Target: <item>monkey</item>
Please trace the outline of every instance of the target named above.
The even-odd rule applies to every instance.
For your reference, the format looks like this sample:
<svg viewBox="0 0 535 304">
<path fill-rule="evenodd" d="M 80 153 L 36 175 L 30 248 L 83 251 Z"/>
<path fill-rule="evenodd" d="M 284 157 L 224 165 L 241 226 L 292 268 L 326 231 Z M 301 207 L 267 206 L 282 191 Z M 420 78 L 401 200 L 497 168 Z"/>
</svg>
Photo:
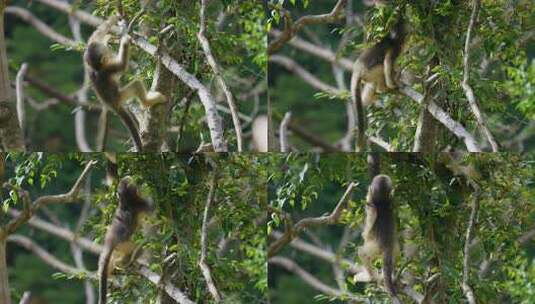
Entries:
<svg viewBox="0 0 535 304">
<path fill-rule="evenodd" d="M 363 246 L 358 248 L 358 254 L 369 277 L 375 280 L 379 279 L 373 268 L 372 262 L 374 258 L 382 254 L 383 262 L 383 273 L 384 285 L 392 300 L 392 303 L 397 304 L 401 303 L 397 296 L 394 286 L 392 278 L 394 267 L 394 256 L 399 255 L 399 247 L 395 222 L 392 197 L 392 181 L 390 177 L 386 175 L 377 175 L 373 179 L 369 187 L 367 195 L 366 214 L 365 226 L 362 235 L 364 242 Z"/>
<path fill-rule="evenodd" d="M 106 185 L 110 187 L 115 183 L 117 182 L 119 178 L 118 171 L 117 154 L 114 152 L 104 152 L 104 154 L 106 158 Z"/>
<path fill-rule="evenodd" d="M 366 126 L 364 108 L 365 107 L 372 104 L 377 100 L 376 93 L 385 91 L 388 89 L 395 89 L 397 86 L 394 80 L 393 67 L 396 60 L 400 55 L 405 38 L 405 34 L 403 17 L 400 12 L 399 18 L 388 34 L 377 43 L 371 47 L 364 50 L 354 62 L 350 88 L 352 101 L 356 109 L 358 122 L 357 150 L 365 150 L 366 143 L 365 136 L 365 130 Z M 362 89 L 359 87 L 361 81 L 364 85 Z"/>
<path fill-rule="evenodd" d="M 254 148 L 254 151 L 259 152 L 268 152 L 268 119 L 267 115 L 259 115 L 253 120 L 252 127 L 252 140 Z"/>
<path fill-rule="evenodd" d="M 107 281 L 109 276 L 115 267 L 129 258 L 136 248 L 134 243 L 131 238 L 142 220 L 142 216 L 151 213 L 154 207 L 151 199 L 142 197 L 137 186 L 133 181 L 131 177 L 128 176 L 121 179 L 118 185 L 117 191 L 119 199 L 119 205 L 116 210 L 111 224 L 108 228 L 106 233 L 102 252 L 99 258 L 98 266 L 99 282 L 99 304 L 106 304 L 107 294 Z"/>
<path fill-rule="evenodd" d="M 160 103 L 166 102 L 167 98 L 159 92 L 155 91 L 147 91 L 142 81 L 138 79 L 134 80 L 125 86 L 120 88 L 119 78 L 126 69 L 128 65 L 128 47 L 131 39 L 128 33 L 124 33 L 121 38 L 118 54 L 115 56 L 107 44 L 111 36 L 108 34 L 115 23 L 119 20 L 119 16 L 111 16 L 108 20 L 102 23 L 93 33 L 89 39 L 88 43 L 84 56 L 84 60 L 89 68 L 89 75 L 95 91 L 100 101 L 107 107 L 117 114 L 130 133 L 137 151 L 141 153 L 142 145 L 135 121 L 130 112 L 124 108 L 123 103 L 128 100 L 134 97 L 138 99 L 142 105 L 148 108 Z"/>
</svg>

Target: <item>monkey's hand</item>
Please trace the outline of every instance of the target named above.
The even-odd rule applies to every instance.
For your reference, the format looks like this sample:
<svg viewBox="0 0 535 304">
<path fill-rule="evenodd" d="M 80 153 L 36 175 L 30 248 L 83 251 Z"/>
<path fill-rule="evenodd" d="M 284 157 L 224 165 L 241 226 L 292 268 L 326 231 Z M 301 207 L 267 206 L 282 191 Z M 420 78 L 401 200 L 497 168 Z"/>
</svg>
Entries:
<svg viewBox="0 0 535 304">
<path fill-rule="evenodd" d="M 127 35 L 128 33 L 128 24 L 125 19 L 120 19 L 118 23 L 118 26 L 120 30 L 121 36 Z"/>
<path fill-rule="evenodd" d="M 127 34 L 123 34 L 125 35 L 122 35 L 120 43 L 122 44 L 120 45 L 129 44 L 131 41 L 131 36 Z"/>
</svg>

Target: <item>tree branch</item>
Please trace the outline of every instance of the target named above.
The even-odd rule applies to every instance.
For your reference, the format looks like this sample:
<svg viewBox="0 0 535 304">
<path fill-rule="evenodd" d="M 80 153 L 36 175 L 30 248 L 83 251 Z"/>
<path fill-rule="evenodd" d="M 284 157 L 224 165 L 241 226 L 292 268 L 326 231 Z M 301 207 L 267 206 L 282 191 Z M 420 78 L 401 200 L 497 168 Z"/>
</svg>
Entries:
<svg viewBox="0 0 535 304">
<path fill-rule="evenodd" d="M 465 294 L 467 301 L 471 304 L 475 304 L 477 303 L 474 291 L 468 282 L 470 273 L 470 250 L 471 248 L 470 243 L 473 238 L 476 221 L 477 216 L 479 208 L 479 199 L 480 191 L 478 185 L 474 190 L 472 208 L 466 235 L 465 243 L 464 247 L 463 268 L 462 289 Z M 474 185 L 474 183 L 471 184 Z"/>
<path fill-rule="evenodd" d="M 75 41 L 64 36 L 60 34 L 46 24 L 36 17 L 29 11 L 23 8 L 14 6 L 8 6 L 5 11 L 6 13 L 14 15 L 20 18 L 28 23 L 34 27 L 42 34 L 47 37 L 56 42 L 70 47 L 75 47 L 79 45 Z"/>
<path fill-rule="evenodd" d="M 11 235 L 6 239 L 9 241 L 17 244 L 34 253 L 38 257 L 46 263 L 58 270 L 62 272 L 70 275 L 74 275 L 80 277 L 88 277 L 96 280 L 95 274 L 87 271 L 83 269 L 79 269 L 73 266 L 67 264 L 58 259 L 43 248 L 34 242 L 30 238 L 20 235 L 13 234 L 15 235 Z"/>
<path fill-rule="evenodd" d="M 332 95 L 339 95 L 343 92 L 335 87 L 334 87 L 323 82 L 296 62 L 290 58 L 286 56 L 280 55 L 272 55 L 269 59 L 270 62 L 277 63 L 298 76 L 314 88 L 325 92 Z"/>
<path fill-rule="evenodd" d="M 471 35 L 474 27 L 481 3 L 480 4 L 481 0 L 473 0 L 473 7 L 467 32 L 465 42 L 463 63 L 464 67 L 463 72 L 463 79 L 461 84 L 467 98 L 469 102 L 470 107 L 473 113 L 480 128 L 482 128 L 483 132 L 487 138 L 492 148 L 493 152 L 498 152 L 498 145 L 489 129 L 488 128 L 482 114 L 480 110 L 474 93 L 469 83 L 469 68 L 470 46 Z"/>
<path fill-rule="evenodd" d="M 291 117 L 291 112 L 287 112 L 282 120 L 279 128 L 280 148 L 282 153 L 285 153 L 289 151 L 289 147 L 287 135 L 288 124 L 289 124 Z"/>
<path fill-rule="evenodd" d="M 201 0 L 200 15 L 200 28 L 197 36 L 200 42 L 201 46 L 209 64 L 212 69 L 217 81 L 222 89 L 231 113 L 237 139 L 237 149 L 239 153 L 243 151 L 242 129 L 239 117 L 238 116 L 239 110 L 236 104 L 233 96 L 229 88 L 223 79 L 220 67 L 212 53 L 210 45 L 208 40 L 205 36 L 206 31 L 205 12 L 206 12 L 207 0 Z"/>
<path fill-rule="evenodd" d="M 207 229 L 209 209 L 212 203 L 213 203 L 217 179 L 217 173 L 213 171 L 209 186 L 209 191 L 204 211 L 202 226 L 201 231 L 201 253 L 199 263 L 200 268 L 204 277 L 209 290 L 215 302 L 218 303 L 222 301 L 221 295 L 218 290 L 212 277 L 210 268 L 206 262 L 207 256 Z"/>
<path fill-rule="evenodd" d="M 183 66 L 178 63 L 167 53 L 160 50 L 155 46 L 151 44 L 144 38 L 133 34 L 133 43 L 150 55 L 154 57 L 158 57 L 166 68 L 174 74 L 189 87 L 196 91 L 199 98 L 205 110 L 207 122 L 213 147 L 216 152 L 227 152 L 227 146 L 224 137 L 223 127 L 221 118 L 218 113 L 215 100 L 207 88 L 193 75 L 187 72 Z M 98 26 L 103 20 L 83 11 L 73 9 L 71 5 L 57 0 L 36 0 L 40 2 L 77 18 L 81 21 L 94 27 Z M 117 28 L 113 30 L 119 33 Z"/>
<path fill-rule="evenodd" d="M 22 133 L 23 139 L 26 134 L 25 129 L 26 131 L 26 124 L 25 126 L 26 117 L 24 103 L 25 96 L 24 95 L 23 80 L 28 68 L 28 63 L 23 63 L 20 68 L 17 74 L 16 79 L 16 103 L 17 113 L 19 124 Z"/>
<path fill-rule="evenodd" d="M 102 246 L 93 242 L 92 240 L 75 235 L 72 231 L 52 224 L 42 220 L 35 216 L 27 222 L 33 227 L 47 232 L 70 242 L 75 240 L 80 247 L 93 253 L 96 255 L 100 254 L 102 250 Z M 156 285 L 159 286 L 163 286 L 163 288 L 167 294 L 179 303 L 184 304 L 194 304 L 182 291 L 173 285 L 169 280 L 159 281 L 163 279 L 159 275 L 153 272 L 148 268 L 142 265 L 137 271 L 140 274 Z M 10 209 L 9 212 L 12 217 L 20 216 L 20 212 Z"/>
<path fill-rule="evenodd" d="M 333 224 L 337 222 L 341 214 L 347 200 L 349 199 L 353 189 L 357 184 L 352 181 L 348 186 L 345 192 L 341 198 L 332 212 L 328 215 L 324 216 L 304 218 L 302 219 L 292 227 L 286 231 L 282 236 L 269 246 L 268 251 L 268 258 L 274 256 L 282 247 L 286 245 L 294 239 L 301 231 L 305 229 L 309 226 L 314 226 L 326 224 Z"/>
<path fill-rule="evenodd" d="M 287 270 L 296 274 L 306 283 L 315 289 L 326 295 L 339 298 L 349 298 L 354 301 L 366 302 L 365 298 L 348 292 L 344 292 L 340 290 L 331 287 L 322 282 L 311 274 L 303 269 L 296 263 L 292 260 L 288 258 L 280 256 L 272 257 L 268 260 L 269 264 L 281 266 Z"/>
<path fill-rule="evenodd" d="M 77 199 L 83 180 L 87 175 L 90 170 L 97 162 L 91 159 L 86 165 L 83 171 L 69 192 L 63 194 L 42 196 L 38 198 L 33 202 L 29 208 L 25 208 L 19 215 L 19 216 L 13 219 L 6 225 L 5 230 L 8 235 L 14 233 L 19 227 L 25 223 L 43 206 L 54 203 L 70 203 Z"/>
<path fill-rule="evenodd" d="M 314 15 L 307 15 L 300 18 L 293 24 L 291 20 L 291 17 L 287 11 L 284 11 L 284 18 L 286 23 L 285 28 L 281 35 L 276 39 L 269 43 L 268 50 L 267 49 L 268 55 L 272 54 L 282 47 L 285 43 L 293 38 L 299 31 L 303 26 L 308 25 L 326 23 L 331 23 L 336 21 L 340 18 L 347 1 L 348 0 L 338 0 L 338 1 L 333 8 L 330 13 L 326 14 Z"/>
</svg>

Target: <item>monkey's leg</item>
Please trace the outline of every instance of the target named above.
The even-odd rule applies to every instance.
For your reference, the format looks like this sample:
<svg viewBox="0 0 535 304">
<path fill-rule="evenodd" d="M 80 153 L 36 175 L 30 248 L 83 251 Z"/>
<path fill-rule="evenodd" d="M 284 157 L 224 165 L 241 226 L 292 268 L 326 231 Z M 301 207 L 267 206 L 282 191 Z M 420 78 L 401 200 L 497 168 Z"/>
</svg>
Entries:
<svg viewBox="0 0 535 304">
<path fill-rule="evenodd" d="M 383 66 L 384 66 L 384 76 L 386 84 L 386 86 L 390 89 L 395 89 L 397 86 L 394 80 L 393 71 L 393 66 L 394 64 L 392 56 L 392 52 L 391 50 L 386 53 Z"/>
<path fill-rule="evenodd" d="M 375 85 L 373 83 L 367 82 L 366 82 L 363 87 L 361 94 L 361 98 L 363 106 L 366 107 L 372 104 L 376 101 L 377 98 L 375 93 L 376 89 Z"/>
<path fill-rule="evenodd" d="M 166 97 L 158 92 L 152 91 L 147 93 L 146 89 L 143 83 L 139 80 L 135 80 L 124 86 L 120 91 L 122 101 L 125 101 L 131 98 L 137 97 L 140 101 L 145 107 L 150 107 L 156 104 L 161 103 L 166 101 Z"/>
<path fill-rule="evenodd" d="M 376 270 L 374 270 L 373 263 L 373 258 L 379 254 L 379 249 L 375 241 L 370 243 L 366 243 L 362 246 L 358 248 L 358 254 L 360 258 L 367 273 L 371 280 L 377 280 L 379 276 Z"/>
</svg>

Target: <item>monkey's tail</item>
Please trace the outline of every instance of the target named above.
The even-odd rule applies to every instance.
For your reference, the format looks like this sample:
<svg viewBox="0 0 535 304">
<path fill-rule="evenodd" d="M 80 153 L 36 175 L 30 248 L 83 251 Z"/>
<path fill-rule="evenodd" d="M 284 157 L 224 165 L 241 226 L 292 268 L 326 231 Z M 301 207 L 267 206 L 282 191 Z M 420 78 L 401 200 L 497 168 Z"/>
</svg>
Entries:
<svg viewBox="0 0 535 304">
<path fill-rule="evenodd" d="M 352 101 L 357 113 L 357 120 L 358 126 L 356 142 L 356 152 L 363 152 L 366 150 L 365 125 L 366 124 L 365 119 L 364 109 L 361 98 L 360 86 L 359 86 L 361 75 L 361 67 L 359 66 L 358 61 L 354 63 L 353 71 L 351 81 L 351 86 L 350 86 Z"/>
<path fill-rule="evenodd" d="M 106 304 L 107 296 L 107 290 L 108 270 L 109 264 L 112 254 L 113 248 L 108 248 L 108 246 L 105 246 L 103 251 L 99 259 L 99 304 Z"/>
<path fill-rule="evenodd" d="M 393 262 L 393 252 L 390 250 L 383 250 L 383 271 L 384 283 L 387 290 L 391 298 L 393 304 L 401 304 L 401 302 L 397 296 L 397 293 L 394 286 L 392 279 L 392 275 L 394 267 Z"/>
<path fill-rule="evenodd" d="M 135 147 L 137 152 L 142 152 L 142 144 L 140 136 L 138 132 L 136 124 L 135 125 L 134 120 L 131 115 L 128 111 L 120 107 L 116 110 L 117 114 L 118 115 L 123 123 L 127 128 L 134 142 Z"/>
</svg>

